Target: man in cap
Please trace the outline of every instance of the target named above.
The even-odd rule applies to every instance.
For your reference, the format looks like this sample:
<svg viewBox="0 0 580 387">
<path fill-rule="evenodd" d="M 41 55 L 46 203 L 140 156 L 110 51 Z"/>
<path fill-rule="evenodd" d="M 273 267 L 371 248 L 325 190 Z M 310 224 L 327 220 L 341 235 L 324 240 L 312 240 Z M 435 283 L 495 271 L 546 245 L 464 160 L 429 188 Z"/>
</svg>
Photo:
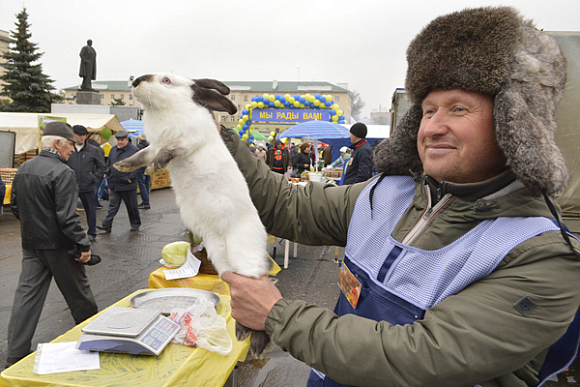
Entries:
<svg viewBox="0 0 580 387">
<path fill-rule="evenodd" d="M 111 148 L 107 162 L 107 180 L 110 191 L 108 212 L 101 225 L 96 227 L 107 232 L 111 232 L 113 220 L 119 209 L 121 204 L 121 199 L 124 202 L 129 216 L 131 231 L 138 231 L 141 224 L 137 201 L 137 189 L 139 169 L 131 172 L 121 172 L 114 167 L 114 164 L 127 158 L 138 152 L 138 148 L 129 142 L 128 133 L 123 130 L 119 130 L 115 135 L 118 144 Z"/>
<path fill-rule="evenodd" d="M 100 149 L 86 142 L 88 131 L 83 125 L 73 125 L 73 129 L 75 141 L 75 150 L 70 156 L 67 163 L 75 172 L 77 182 L 79 189 L 79 196 L 82 202 L 85 212 L 87 220 L 89 240 L 94 241 L 96 238 L 96 205 L 94 198 L 95 183 L 102 178 L 105 168 L 104 160 Z"/>
<path fill-rule="evenodd" d="M 313 368 L 309 386 L 365 385 L 388 386 L 537 386 L 569 365 L 578 347 L 580 288 L 579 242 L 566 232 L 559 220 L 559 208 L 551 196 L 565 188 L 568 173 L 561 153 L 554 141 L 555 109 L 565 88 L 566 62 L 556 41 L 527 22 L 511 7 L 468 9 L 435 19 L 409 44 L 406 88 L 413 104 L 393 136 L 378 145 L 373 158 L 381 175 L 365 183 L 339 187 L 318 183 L 291 187 L 240 150 L 237 133 L 221 128 L 222 137 L 246 177 L 255 204 L 270 234 L 308 245 L 346 245 L 344 263 L 340 274 L 341 294 L 334 311 L 283 298 L 268 278 L 252 279 L 227 272 L 221 277 L 231 285 L 232 317 L 247 327 L 268 332 L 276 344 Z M 274 191 L 276 200 L 262 200 Z"/>
<path fill-rule="evenodd" d="M 352 154 L 348 164 L 343 182 L 344 185 L 357 183 L 367 181 L 372 175 L 373 168 L 372 153 L 372 149 L 370 145 L 366 140 L 367 132 L 367 126 L 363 123 L 355 123 L 350 130 L 350 134 Z"/>
<path fill-rule="evenodd" d="M 66 162 L 74 151 L 75 138 L 71 126 L 63 122 L 51 122 L 46 125 L 41 141 L 42 149 L 38 156 L 22 164 L 18 170 L 13 182 L 11 197 L 11 208 L 14 215 L 20 220 L 21 226 L 22 254 L 22 269 L 15 294 L 11 317 L 8 329 L 8 350 L 7 367 L 30 354 L 32 340 L 52 278 L 54 278 L 69 307 L 76 325 L 93 315 L 98 311 L 83 264 L 89 261 L 91 256 L 90 242 L 82 227 L 76 208 L 78 189 L 75 174 Z M 75 260 L 68 252 L 76 247 L 80 252 L 80 257 Z"/>
<path fill-rule="evenodd" d="M 331 163 L 331 167 L 334 168 L 342 167 L 350 157 L 350 150 L 348 147 L 344 146 L 340 148 L 340 155 L 336 160 Z"/>
</svg>

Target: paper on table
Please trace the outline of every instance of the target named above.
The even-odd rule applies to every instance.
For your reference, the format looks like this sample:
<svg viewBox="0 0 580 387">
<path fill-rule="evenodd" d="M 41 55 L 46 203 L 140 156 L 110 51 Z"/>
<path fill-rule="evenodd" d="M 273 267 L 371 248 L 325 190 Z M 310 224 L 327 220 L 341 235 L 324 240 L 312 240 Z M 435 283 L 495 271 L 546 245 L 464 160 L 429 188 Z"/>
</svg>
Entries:
<svg viewBox="0 0 580 387">
<path fill-rule="evenodd" d="M 167 280 L 179 279 L 184 278 L 194 277 L 198 274 L 201 262 L 198 258 L 194 256 L 192 252 L 188 249 L 186 262 L 180 267 L 176 269 L 170 270 L 165 270 L 164 273 Z"/>
<path fill-rule="evenodd" d="M 100 364 L 99 353 L 75 349 L 77 342 L 62 342 L 58 343 L 44 343 L 38 344 L 37 352 L 33 372 L 40 375 L 55 373 L 75 371 L 100 369 Z"/>
</svg>

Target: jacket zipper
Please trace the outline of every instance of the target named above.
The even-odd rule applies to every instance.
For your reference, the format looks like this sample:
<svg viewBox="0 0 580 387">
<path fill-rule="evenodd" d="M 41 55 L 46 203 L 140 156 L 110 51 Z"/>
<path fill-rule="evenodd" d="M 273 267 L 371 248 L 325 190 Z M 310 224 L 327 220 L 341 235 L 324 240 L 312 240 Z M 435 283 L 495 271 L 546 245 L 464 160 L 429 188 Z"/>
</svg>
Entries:
<svg viewBox="0 0 580 387">
<path fill-rule="evenodd" d="M 438 201 L 436 205 L 432 207 L 432 202 L 431 197 L 428 186 L 424 187 L 427 198 L 427 207 L 425 211 L 417 222 L 405 237 L 402 241 L 402 244 L 407 245 L 411 245 L 423 231 L 431 220 L 438 212 L 441 208 L 445 206 L 450 200 L 452 195 L 447 193 Z M 441 195 L 442 191 L 440 186 L 437 191 L 438 199 Z"/>
</svg>

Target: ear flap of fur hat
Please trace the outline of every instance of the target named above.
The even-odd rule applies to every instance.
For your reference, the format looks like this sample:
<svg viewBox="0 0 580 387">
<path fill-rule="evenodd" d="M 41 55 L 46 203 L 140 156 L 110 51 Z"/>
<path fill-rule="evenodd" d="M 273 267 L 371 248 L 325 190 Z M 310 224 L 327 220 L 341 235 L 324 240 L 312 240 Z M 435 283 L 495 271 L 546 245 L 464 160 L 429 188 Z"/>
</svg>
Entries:
<svg viewBox="0 0 580 387">
<path fill-rule="evenodd" d="M 517 177 L 529 188 L 537 192 L 545 191 L 550 194 L 561 191 L 566 185 L 568 176 L 564 159 L 554 140 L 556 106 L 564 90 L 566 75 L 566 60 L 554 39 L 536 29 L 530 21 L 524 21 L 512 7 L 486 7 L 461 11 L 435 19 L 413 40 L 407 51 L 408 68 L 406 86 L 410 100 L 415 104 L 407 114 L 392 137 L 380 144 L 375 151 L 375 164 L 379 171 L 391 174 L 420 162 L 416 148 L 416 140 L 420 122 L 420 105 L 429 92 L 436 90 L 446 90 L 457 89 L 478 92 L 494 97 L 494 120 L 497 141 Z M 421 172 L 420 168 L 412 168 L 416 172 Z M 412 149 L 404 149 L 412 143 Z"/>
</svg>

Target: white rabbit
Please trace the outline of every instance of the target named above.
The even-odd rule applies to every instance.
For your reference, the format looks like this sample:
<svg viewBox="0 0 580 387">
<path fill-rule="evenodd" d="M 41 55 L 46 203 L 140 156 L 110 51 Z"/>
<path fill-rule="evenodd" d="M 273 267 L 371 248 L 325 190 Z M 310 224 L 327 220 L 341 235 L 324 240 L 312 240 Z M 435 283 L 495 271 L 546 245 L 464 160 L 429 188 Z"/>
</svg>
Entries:
<svg viewBox="0 0 580 387">
<path fill-rule="evenodd" d="M 138 77 L 133 83 L 133 93 L 145 110 L 145 132 L 150 145 L 129 158 L 114 165 L 123 172 L 153 163 L 154 169 L 167 166 L 182 219 L 189 230 L 202 237 L 210 260 L 219 274 L 230 271 L 246 276 L 257 278 L 268 273 L 270 262 L 267 256 L 267 233 L 251 200 L 248 187 L 243 176 L 219 135 L 216 123 L 210 110 L 223 111 L 234 114 L 238 108 L 225 95 L 229 94 L 229 88 L 219 81 L 208 79 L 193 80 L 171 74 L 155 74 Z M 252 331 L 251 344 L 251 353 L 258 357 L 270 340 L 264 332 Z M 238 339 L 246 338 L 250 330 L 238 324 L 236 331 Z"/>
</svg>

